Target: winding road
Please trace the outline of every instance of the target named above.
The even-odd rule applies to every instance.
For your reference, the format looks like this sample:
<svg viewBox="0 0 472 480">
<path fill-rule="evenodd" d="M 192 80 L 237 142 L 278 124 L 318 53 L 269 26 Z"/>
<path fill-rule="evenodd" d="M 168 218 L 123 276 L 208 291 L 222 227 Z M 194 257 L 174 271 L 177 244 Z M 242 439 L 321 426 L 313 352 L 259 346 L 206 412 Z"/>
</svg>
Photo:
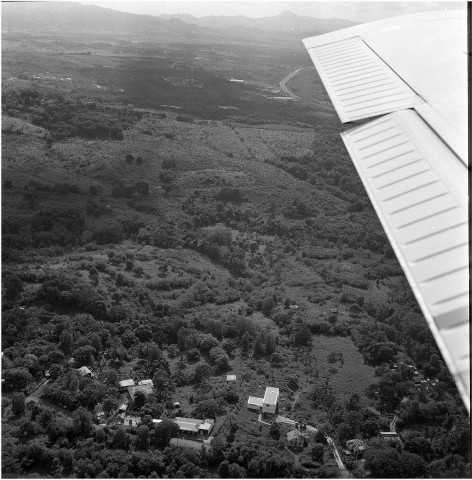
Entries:
<svg viewBox="0 0 472 480">
<path fill-rule="evenodd" d="M 315 67 L 302 67 L 292 72 L 285 77 L 279 84 L 285 94 L 286 94 L 295 100 L 302 101 L 319 107 L 329 111 L 335 112 L 334 108 L 327 106 L 322 103 L 318 101 L 313 99 L 309 100 L 303 99 L 292 92 L 290 90 L 286 85 L 286 81 L 287 82 L 294 77 L 301 71 L 307 69 L 312 69 Z"/>
</svg>

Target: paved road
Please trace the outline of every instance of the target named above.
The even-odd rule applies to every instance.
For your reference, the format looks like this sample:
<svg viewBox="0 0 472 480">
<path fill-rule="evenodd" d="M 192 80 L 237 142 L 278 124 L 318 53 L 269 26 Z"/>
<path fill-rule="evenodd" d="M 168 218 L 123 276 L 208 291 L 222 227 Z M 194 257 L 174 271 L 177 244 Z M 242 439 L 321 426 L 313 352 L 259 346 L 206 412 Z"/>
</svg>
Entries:
<svg viewBox="0 0 472 480">
<path fill-rule="evenodd" d="M 286 86 L 286 82 L 295 76 L 301 71 L 307 68 L 312 69 L 315 67 L 303 67 L 305 68 L 300 68 L 292 72 L 283 79 L 279 84 L 283 91 L 288 95 L 295 100 L 303 101 L 303 102 L 311 104 L 330 111 L 335 112 L 334 108 L 327 106 L 322 103 L 318 101 L 313 99 L 309 100 L 302 99 L 302 98 L 292 93 L 288 87 Z"/>
</svg>

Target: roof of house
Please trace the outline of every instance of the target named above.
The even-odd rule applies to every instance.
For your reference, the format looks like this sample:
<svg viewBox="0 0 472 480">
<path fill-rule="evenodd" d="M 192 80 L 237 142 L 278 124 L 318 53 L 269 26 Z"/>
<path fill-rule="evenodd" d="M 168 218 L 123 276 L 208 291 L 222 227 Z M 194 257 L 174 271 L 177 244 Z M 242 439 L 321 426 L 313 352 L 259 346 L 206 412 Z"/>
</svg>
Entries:
<svg viewBox="0 0 472 480">
<path fill-rule="evenodd" d="M 83 366 L 79 368 L 78 367 L 77 371 L 82 374 L 80 375 L 85 375 L 92 374 L 92 372 L 87 366 Z"/>
<path fill-rule="evenodd" d="M 176 420 L 177 425 L 178 425 L 181 430 L 198 432 L 200 424 L 201 423 L 188 422 L 178 421 Z"/>
<path fill-rule="evenodd" d="M 127 380 L 123 380 L 119 381 L 119 385 L 122 387 L 127 387 L 135 385 L 135 384 L 133 379 L 125 379 Z"/>
<path fill-rule="evenodd" d="M 227 375 L 227 376 L 226 380 L 229 381 L 235 381 L 236 379 L 236 375 Z"/>
<path fill-rule="evenodd" d="M 296 429 L 293 430 L 287 433 L 287 441 L 290 441 L 295 439 L 299 437 L 305 437 L 305 435 L 303 433 Z"/>
<path fill-rule="evenodd" d="M 262 406 L 264 400 L 263 399 L 263 398 L 256 397 L 252 397 L 250 396 L 248 400 L 248 404 Z"/>
<path fill-rule="evenodd" d="M 204 421 L 199 427 L 200 430 L 211 430 L 214 424 L 214 420 L 210 419 L 205 419 Z"/>
<path fill-rule="evenodd" d="M 176 417 L 175 420 L 176 422 L 180 422 L 197 424 L 201 424 L 202 422 L 202 420 L 198 419 L 182 417 Z"/>
<path fill-rule="evenodd" d="M 120 405 L 119 410 L 126 410 L 128 406 L 128 404 L 124 403 Z"/>
<path fill-rule="evenodd" d="M 347 448 L 360 451 L 365 449 L 365 445 L 363 441 L 359 439 L 352 439 L 347 441 L 346 440 L 346 444 Z"/>
<path fill-rule="evenodd" d="M 263 403 L 267 404 L 274 405 L 277 403 L 279 395 L 279 388 L 273 387 L 266 387 L 265 395 L 264 396 Z"/>
<path fill-rule="evenodd" d="M 138 382 L 138 385 L 152 385 L 153 383 L 151 379 L 144 379 L 146 380 L 142 380 Z"/>
<path fill-rule="evenodd" d="M 162 420 L 160 419 L 152 419 L 152 422 L 156 424 L 158 424 L 162 422 Z"/>
</svg>

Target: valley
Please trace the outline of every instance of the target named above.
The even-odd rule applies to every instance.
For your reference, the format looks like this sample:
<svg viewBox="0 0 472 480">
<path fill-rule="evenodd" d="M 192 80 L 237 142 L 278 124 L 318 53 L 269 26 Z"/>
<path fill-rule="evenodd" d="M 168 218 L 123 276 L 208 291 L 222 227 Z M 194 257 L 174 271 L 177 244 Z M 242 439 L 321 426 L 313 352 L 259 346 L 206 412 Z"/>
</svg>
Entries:
<svg viewBox="0 0 472 480">
<path fill-rule="evenodd" d="M 142 24 L 142 33 L 118 34 L 104 21 L 102 33 L 78 31 L 67 37 L 50 26 L 50 33 L 13 31 L 2 32 L 2 475 L 6 478 L 42 478 L 48 476 L 77 478 L 340 478 L 339 462 L 326 438 L 331 437 L 344 464 L 343 477 L 364 478 L 394 475 L 401 477 L 466 477 L 470 461 L 467 412 L 340 138 L 343 129 L 301 43 L 261 35 L 266 41 L 244 40 L 243 35 L 224 37 L 222 32 L 194 25 L 187 31 L 169 20 L 162 20 L 175 37 Z M 276 414 L 250 410 L 248 397 L 263 397 L 268 386 L 279 389 Z M 345 442 L 357 438 L 366 444 L 365 454 L 353 455 Z M 382 438 L 394 415 L 399 417 L 393 442 Z M 283 82 L 297 100 L 280 101 Z M 208 419 L 213 427 L 208 435 L 198 430 Z M 305 439 L 298 445 L 291 440 L 294 429 Z M 36 391 L 33 403 L 28 396 L 47 378 L 47 385 Z M 190 448 L 171 446 L 190 439 Z"/>
</svg>

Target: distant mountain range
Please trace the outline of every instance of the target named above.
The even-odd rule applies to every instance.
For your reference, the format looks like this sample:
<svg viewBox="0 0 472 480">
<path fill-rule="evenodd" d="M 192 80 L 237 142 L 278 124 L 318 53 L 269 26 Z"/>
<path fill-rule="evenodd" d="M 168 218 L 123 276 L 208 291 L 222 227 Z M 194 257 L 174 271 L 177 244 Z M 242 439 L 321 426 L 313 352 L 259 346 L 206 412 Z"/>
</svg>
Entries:
<svg viewBox="0 0 472 480">
<path fill-rule="evenodd" d="M 160 15 L 159 18 L 167 20 L 174 19 L 178 19 L 187 24 L 208 28 L 228 30 L 242 27 L 250 29 L 255 29 L 266 32 L 271 31 L 298 33 L 323 33 L 355 25 L 355 23 L 345 20 L 336 18 L 328 19 L 321 19 L 313 17 L 299 16 L 290 11 L 285 11 L 275 16 L 258 18 L 251 18 L 244 16 L 208 16 L 199 18 L 186 14 L 168 14 Z"/>
<path fill-rule="evenodd" d="M 195 25 L 189 25 L 177 20 L 170 21 L 153 16 L 132 14 L 101 7 L 70 2 L 2 2 L 1 6 L 2 20 L 2 32 L 6 32 L 65 33 L 115 33 L 143 35 L 165 34 L 191 37 L 195 33 L 205 33 L 203 29 Z"/>
<path fill-rule="evenodd" d="M 346 20 L 334 19 L 322 19 L 300 16 L 288 11 L 272 17 L 252 18 L 241 16 L 211 16 L 200 18 L 185 14 L 153 16 L 132 14 L 101 7 L 71 2 L 2 2 L 1 7 L 3 33 L 13 32 L 50 33 L 92 33 L 96 34 L 107 33 L 166 37 L 167 41 L 198 40 L 229 40 L 237 38 L 251 39 L 282 40 L 280 36 L 293 40 L 350 26 L 355 24 Z"/>
</svg>

